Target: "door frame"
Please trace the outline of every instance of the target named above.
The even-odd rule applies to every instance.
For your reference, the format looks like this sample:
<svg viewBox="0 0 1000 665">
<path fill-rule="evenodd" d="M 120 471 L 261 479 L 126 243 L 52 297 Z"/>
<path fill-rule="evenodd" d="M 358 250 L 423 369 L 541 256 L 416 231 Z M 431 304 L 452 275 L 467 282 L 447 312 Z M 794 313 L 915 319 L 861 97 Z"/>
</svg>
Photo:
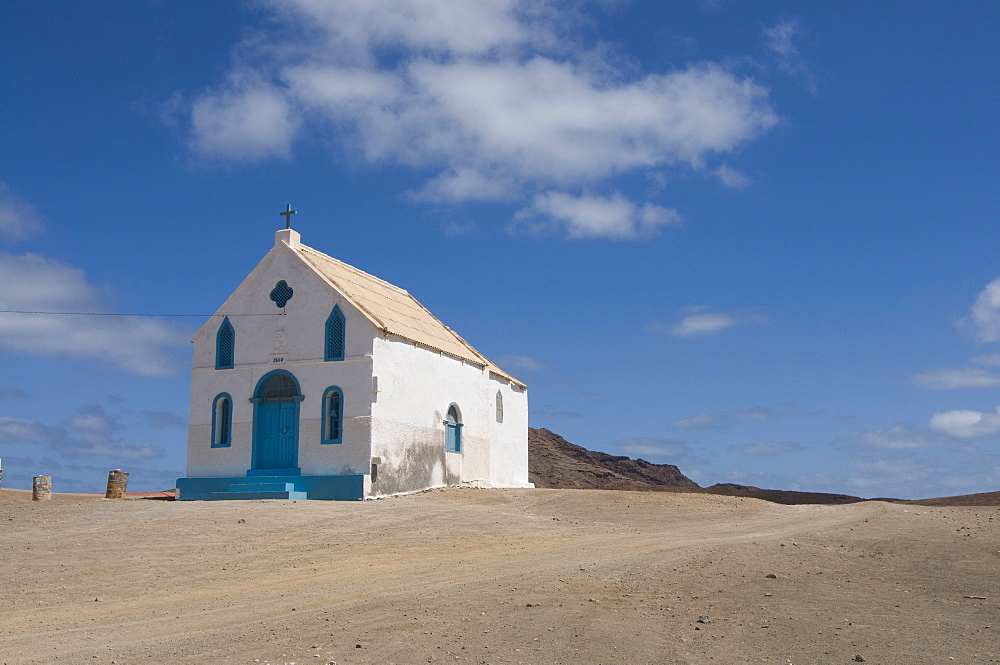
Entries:
<svg viewBox="0 0 1000 665">
<path fill-rule="evenodd" d="M 254 390 L 253 397 L 249 400 L 253 405 L 252 444 L 250 467 L 247 472 L 247 476 L 260 475 L 272 475 L 276 476 L 295 475 L 300 475 L 300 468 L 298 467 L 300 404 L 304 398 L 298 380 L 291 372 L 281 369 L 277 369 L 266 373 L 258 381 Z M 259 431 L 263 424 L 263 412 L 265 407 L 276 402 L 265 401 L 261 394 L 268 381 L 278 374 L 284 375 L 291 379 L 295 386 L 296 395 L 290 397 L 287 401 L 294 405 L 292 417 L 295 425 L 291 459 L 292 466 L 280 468 L 258 468 L 258 458 L 262 444 Z"/>
</svg>

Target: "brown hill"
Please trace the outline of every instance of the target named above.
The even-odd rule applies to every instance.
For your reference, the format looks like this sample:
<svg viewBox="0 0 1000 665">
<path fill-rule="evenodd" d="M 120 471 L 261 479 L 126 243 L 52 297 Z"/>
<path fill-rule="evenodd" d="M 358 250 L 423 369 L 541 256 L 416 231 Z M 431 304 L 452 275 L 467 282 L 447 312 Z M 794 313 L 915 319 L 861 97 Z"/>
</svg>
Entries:
<svg viewBox="0 0 1000 665">
<path fill-rule="evenodd" d="M 937 498 L 914 500 L 879 499 L 883 500 L 931 506 L 1000 506 L 1000 491 L 996 492 L 990 492 Z"/>
<path fill-rule="evenodd" d="M 675 465 L 654 464 L 641 459 L 634 460 L 625 456 L 615 456 L 600 452 L 592 451 L 568 442 L 560 436 L 546 429 L 529 428 L 529 479 L 537 488 L 596 489 L 671 490 L 700 488 L 697 484 L 682 474 Z"/>
<path fill-rule="evenodd" d="M 633 459 L 590 450 L 568 442 L 562 437 L 546 429 L 529 428 L 529 480 L 539 488 L 669 491 L 693 492 L 755 498 L 782 504 L 838 504 L 858 502 L 865 499 L 848 495 L 772 490 L 733 484 L 718 484 L 704 489 L 686 476 L 675 465 L 651 463 L 642 459 Z"/>
<path fill-rule="evenodd" d="M 730 483 L 718 484 L 703 488 L 687 477 L 674 465 L 656 464 L 643 460 L 592 451 L 571 443 L 549 430 L 529 428 L 529 480 L 539 488 L 668 491 L 700 493 L 755 498 L 786 505 L 809 504 L 845 504 L 861 502 L 869 500 L 851 495 L 767 489 Z M 881 498 L 870 500 L 935 506 L 1000 506 L 1000 491 L 958 496 L 916 500 Z"/>
<path fill-rule="evenodd" d="M 784 490 L 775 490 L 735 484 L 725 483 L 703 488 L 701 492 L 730 496 L 758 498 L 775 503 L 789 505 L 812 504 L 843 504 L 860 502 L 867 500 L 860 497 L 850 495 Z"/>
</svg>

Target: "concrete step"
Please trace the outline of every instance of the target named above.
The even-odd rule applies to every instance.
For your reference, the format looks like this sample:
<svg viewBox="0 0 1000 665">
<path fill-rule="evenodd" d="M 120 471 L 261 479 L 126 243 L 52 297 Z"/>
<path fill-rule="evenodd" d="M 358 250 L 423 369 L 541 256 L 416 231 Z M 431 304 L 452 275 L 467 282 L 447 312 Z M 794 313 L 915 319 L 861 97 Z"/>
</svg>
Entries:
<svg viewBox="0 0 1000 665">
<path fill-rule="evenodd" d="M 228 491 L 233 492 L 273 491 L 287 492 L 291 491 L 295 491 L 295 487 L 294 483 L 288 482 L 252 482 L 248 483 L 229 484 Z"/>
<path fill-rule="evenodd" d="M 306 491 L 230 491 L 228 492 L 213 492 L 209 494 L 209 500 L 250 500 L 273 499 L 306 500 L 308 497 Z"/>
</svg>

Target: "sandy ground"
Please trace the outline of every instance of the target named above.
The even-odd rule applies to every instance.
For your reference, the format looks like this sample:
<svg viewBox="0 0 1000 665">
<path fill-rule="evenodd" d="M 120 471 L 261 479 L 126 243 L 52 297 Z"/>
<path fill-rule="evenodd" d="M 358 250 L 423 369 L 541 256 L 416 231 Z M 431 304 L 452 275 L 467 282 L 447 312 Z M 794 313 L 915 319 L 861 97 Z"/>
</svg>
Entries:
<svg viewBox="0 0 1000 665">
<path fill-rule="evenodd" d="M 1000 663 L 1000 508 L 904 506 L 878 502 L 836 506 L 783 506 L 752 499 L 688 494 L 583 490 L 486 490 L 454 489 L 370 502 L 214 502 L 115 501 L 67 494 L 46 503 L 32 503 L 28 492 L 0 490 L 0 663 L 226 664 L 231 663 L 778 663 L 879 663 Z"/>
</svg>

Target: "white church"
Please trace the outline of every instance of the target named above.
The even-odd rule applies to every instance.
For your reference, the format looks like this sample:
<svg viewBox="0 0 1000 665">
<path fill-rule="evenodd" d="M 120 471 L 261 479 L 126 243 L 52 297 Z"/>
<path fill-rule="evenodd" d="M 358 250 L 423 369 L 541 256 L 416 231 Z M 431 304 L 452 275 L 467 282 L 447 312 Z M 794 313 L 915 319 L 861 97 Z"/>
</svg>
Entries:
<svg viewBox="0 0 1000 665">
<path fill-rule="evenodd" d="M 428 311 L 406 291 L 302 244 L 298 232 L 288 228 L 277 231 L 273 248 L 193 338 L 194 347 L 186 476 L 177 480 L 179 500 L 253 499 L 263 498 L 357 500 L 445 486 L 528 487 L 527 386 L 495 365 Z"/>
</svg>

